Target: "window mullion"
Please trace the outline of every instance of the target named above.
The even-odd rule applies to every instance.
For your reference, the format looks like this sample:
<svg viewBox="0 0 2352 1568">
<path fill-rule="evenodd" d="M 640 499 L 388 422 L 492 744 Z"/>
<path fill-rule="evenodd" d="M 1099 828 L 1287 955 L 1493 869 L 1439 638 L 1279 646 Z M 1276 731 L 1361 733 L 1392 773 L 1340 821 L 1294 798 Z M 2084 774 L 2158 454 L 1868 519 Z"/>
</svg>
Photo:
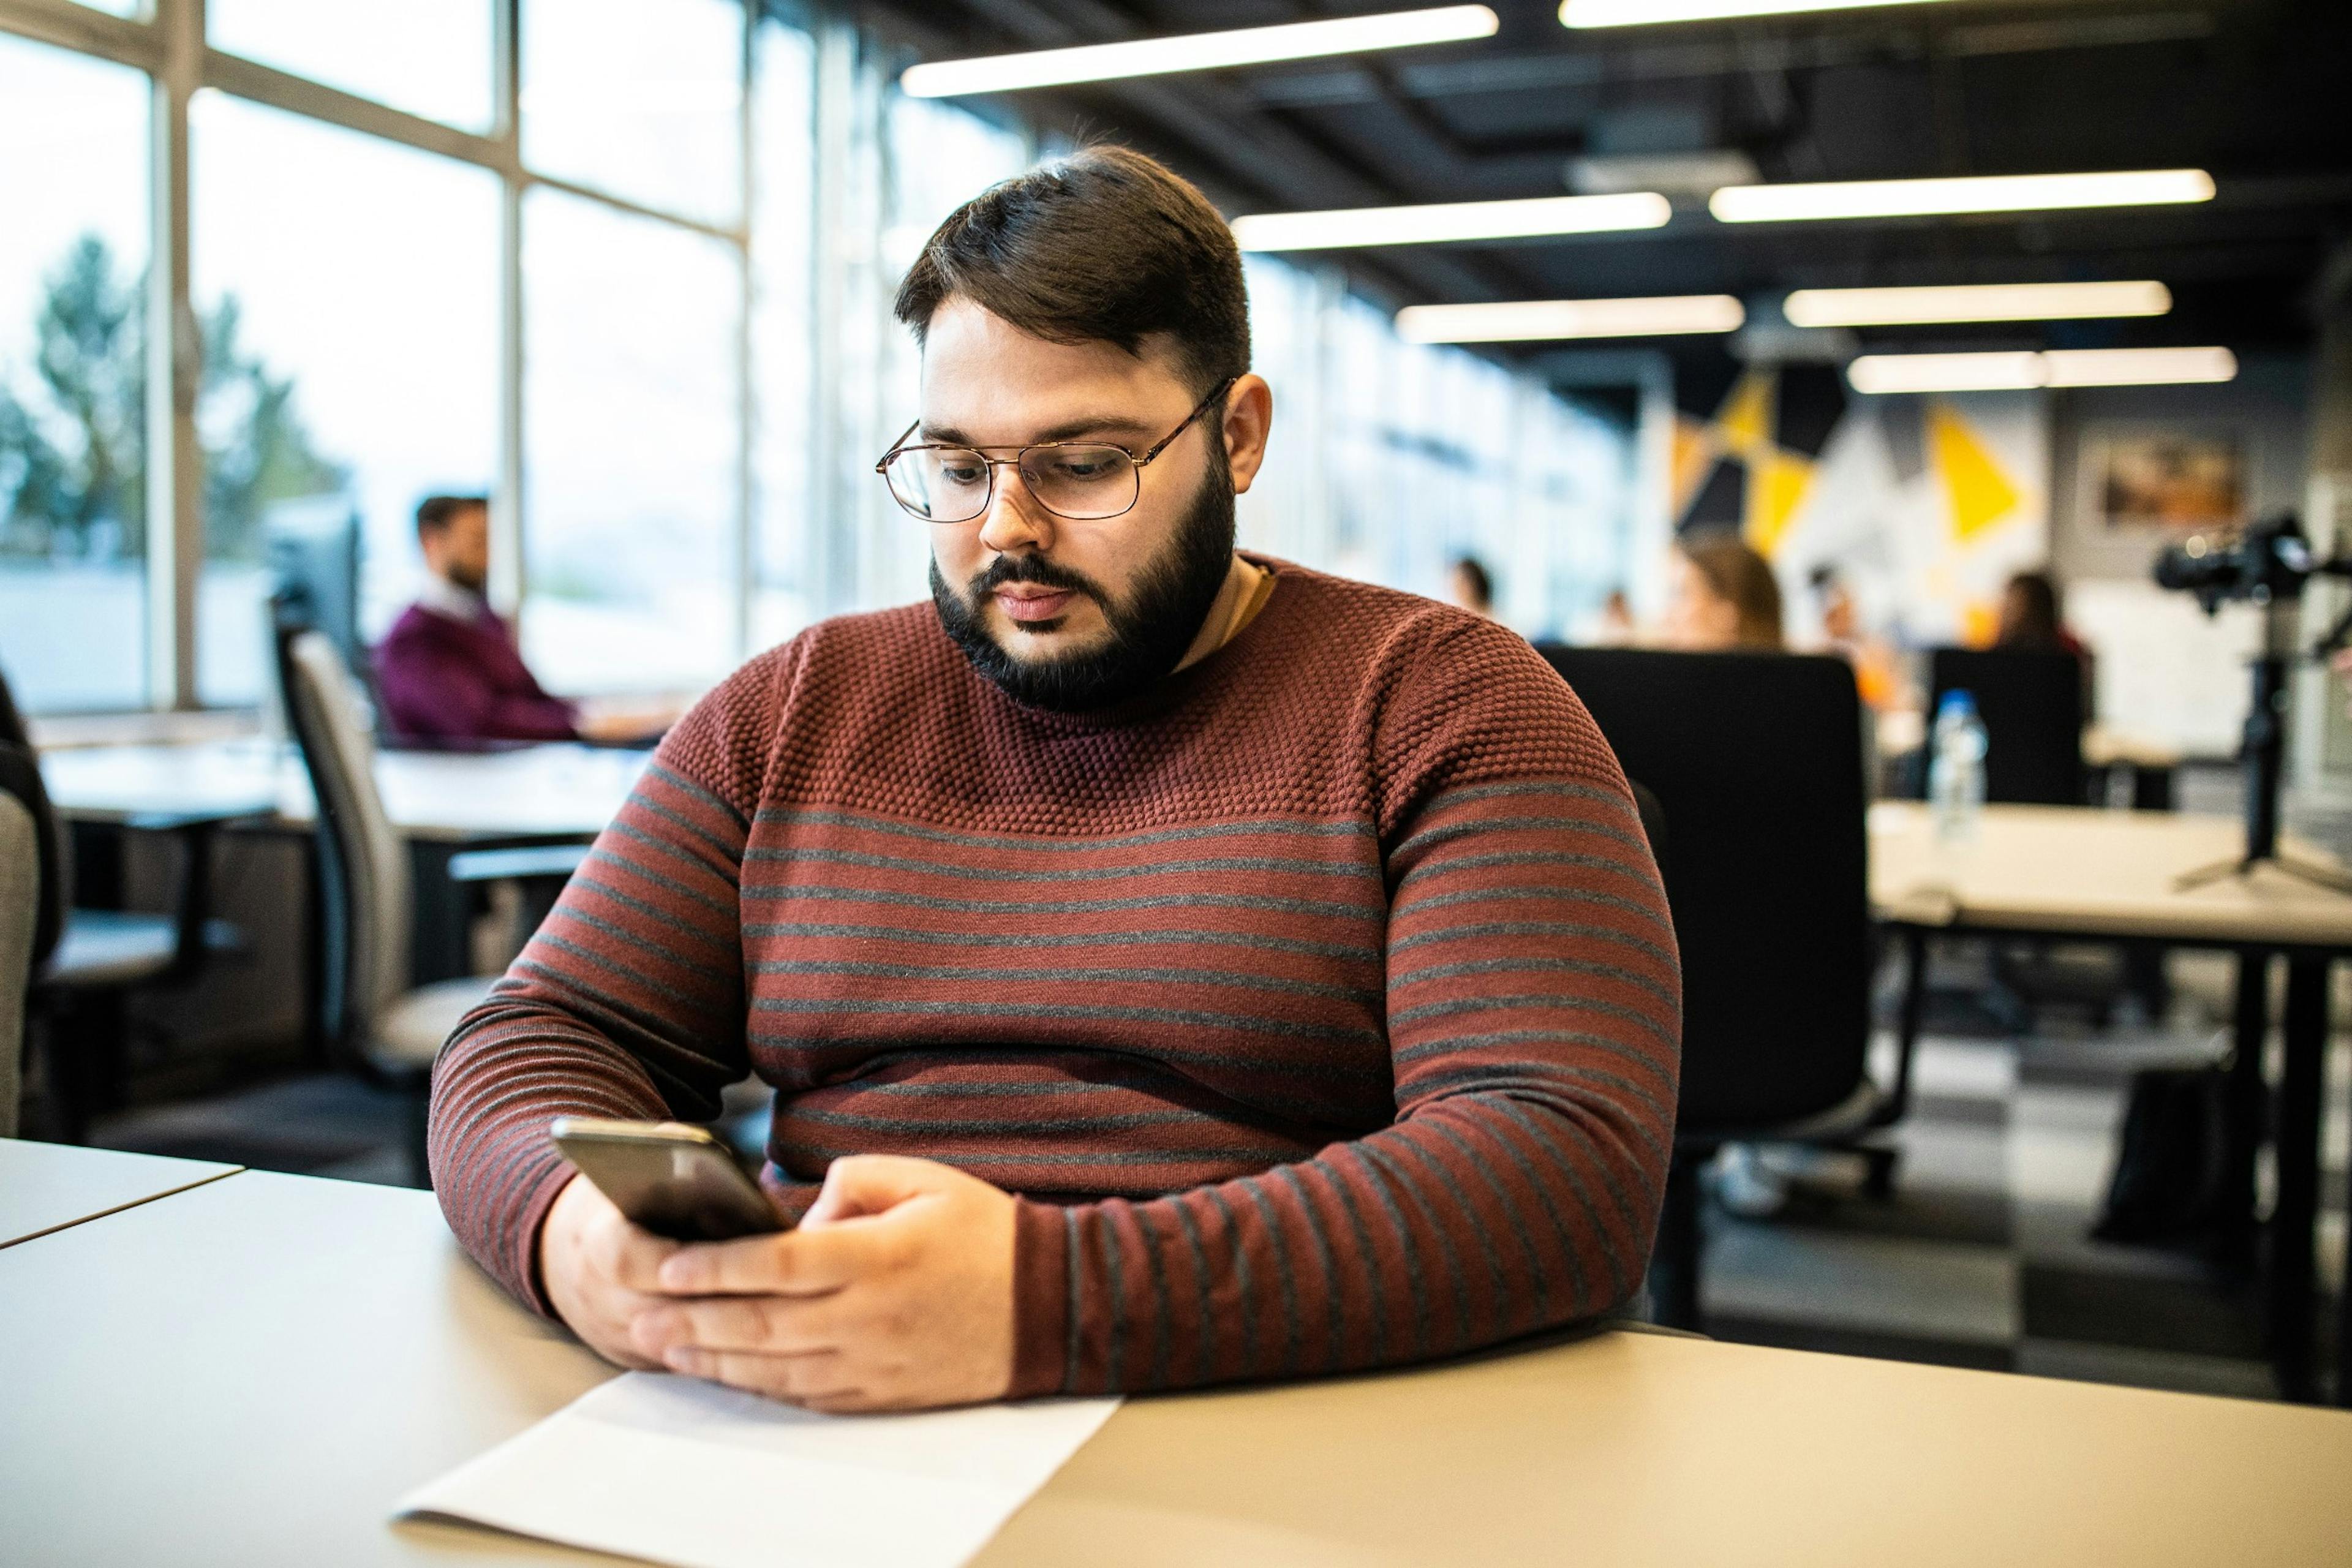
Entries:
<svg viewBox="0 0 2352 1568">
<path fill-rule="evenodd" d="M 204 547 L 203 462 L 195 416 L 205 352 L 190 296 L 189 103 L 202 79 L 205 0 L 156 0 L 155 24 L 161 49 L 152 91 L 151 179 L 152 250 L 146 300 L 147 364 L 146 443 L 149 702 L 152 708 L 192 709 L 197 706 L 196 610 Z"/>
</svg>

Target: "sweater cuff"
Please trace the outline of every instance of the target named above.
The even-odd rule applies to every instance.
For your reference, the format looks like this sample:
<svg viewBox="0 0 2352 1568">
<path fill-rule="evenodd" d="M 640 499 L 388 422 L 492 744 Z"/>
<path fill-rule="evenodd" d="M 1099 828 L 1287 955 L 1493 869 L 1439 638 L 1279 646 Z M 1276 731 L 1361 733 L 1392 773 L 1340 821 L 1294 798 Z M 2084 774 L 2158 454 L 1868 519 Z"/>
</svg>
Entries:
<svg viewBox="0 0 2352 1568">
<path fill-rule="evenodd" d="M 579 1172 L 567 1161 L 557 1157 L 531 1187 L 521 1212 L 516 1238 L 520 1252 L 509 1259 L 509 1282 L 523 1303 L 551 1321 L 561 1321 L 545 1288 L 540 1268 L 541 1239 L 548 1215 L 560 1193 Z"/>
<path fill-rule="evenodd" d="M 1017 1199 L 1014 1251 L 1014 1364 L 1007 1398 L 1021 1399 L 1064 1392 L 1071 1372 L 1066 1359 L 1069 1323 L 1070 1268 L 1066 1212 L 1058 1205 Z"/>
</svg>

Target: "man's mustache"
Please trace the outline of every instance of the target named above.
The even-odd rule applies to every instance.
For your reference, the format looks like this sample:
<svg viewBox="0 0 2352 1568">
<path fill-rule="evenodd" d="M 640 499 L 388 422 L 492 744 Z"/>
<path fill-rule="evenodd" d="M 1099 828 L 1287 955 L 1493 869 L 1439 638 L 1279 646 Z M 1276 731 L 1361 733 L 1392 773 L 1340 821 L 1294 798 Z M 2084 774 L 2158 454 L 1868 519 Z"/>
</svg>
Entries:
<svg viewBox="0 0 2352 1568">
<path fill-rule="evenodd" d="M 1083 594 L 1107 611 L 1110 606 L 1109 597 L 1102 587 L 1086 575 L 1034 554 L 1003 555 L 970 579 L 967 594 L 975 607 L 998 587 L 1010 584 L 1022 583 Z"/>
</svg>

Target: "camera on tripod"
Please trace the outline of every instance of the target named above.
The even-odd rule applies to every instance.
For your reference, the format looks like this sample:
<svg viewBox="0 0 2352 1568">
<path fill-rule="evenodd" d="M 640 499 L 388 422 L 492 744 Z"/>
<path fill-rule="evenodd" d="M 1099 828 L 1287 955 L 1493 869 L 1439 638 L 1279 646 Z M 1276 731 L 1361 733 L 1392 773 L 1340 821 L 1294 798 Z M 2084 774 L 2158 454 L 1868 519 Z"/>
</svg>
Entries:
<svg viewBox="0 0 2352 1568">
<path fill-rule="evenodd" d="M 2285 513 L 2248 525 L 2234 543 L 2218 544 L 2200 534 L 2165 551 L 2157 563 L 2154 578 L 2163 588 L 2190 593 L 2210 615 L 2224 602 L 2243 601 L 2258 605 L 2298 599 L 2310 577 L 2320 574 L 2352 576 L 2352 559 L 2321 560 L 2315 557 L 2294 513 Z"/>
<path fill-rule="evenodd" d="M 2315 556 L 2295 514 L 2285 513 L 2248 525 L 2234 542 L 2219 545 L 2200 535 L 2165 551 L 2155 567 L 2155 580 L 2163 588 L 2192 594 L 2210 616 L 2225 602 L 2242 601 L 2263 608 L 2265 621 L 2263 645 L 2251 665 L 2252 690 L 2240 755 L 2244 771 L 2246 845 L 2242 860 L 2194 872 L 2179 879 L 2183 889 L 2231 875 L 2242 877 L 2267 864 L 2308 881 L 2352 892 L 2352 882 L 2332 868 L 2312 867 L 2277 854 L 2286 728 L 2287 679 L 2291 664 L 2305 651 L 2298 648 L 2300 605 L 2305 585 L 2315 575 L 2352 577 L 2352 556 Z M 2352 640 L 2352 609 L 2308 648 L 2308 657 L 2325 658 Z"/>
</svg>

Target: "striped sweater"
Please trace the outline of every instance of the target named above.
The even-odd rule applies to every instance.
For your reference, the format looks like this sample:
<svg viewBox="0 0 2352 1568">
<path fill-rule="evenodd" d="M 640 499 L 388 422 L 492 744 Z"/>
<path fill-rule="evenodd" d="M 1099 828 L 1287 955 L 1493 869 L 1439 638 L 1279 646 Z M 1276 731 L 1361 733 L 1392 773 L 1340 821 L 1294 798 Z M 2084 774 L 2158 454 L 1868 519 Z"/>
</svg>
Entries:
<svg viewBox="0 0 2352 1568">
<path fill-rule="evenodd" d="M 1657 875 L 1621 770 L 1579 701 L 1528 646 L 1505 629 L 1427 601 L 1272 562 L 1278 584 L 1264 611 L 1229 645 L 1123 710 L 1076 718 L 1023 708 L 972 671 L 925 605 L 828 621 L 748 664 L 677 725 L 527 951 L 449 1040 L 436 1068 L 430 1137 L 435 1184 L 456 1234 L 508 1289 L 547 1310 L 533 1263 L 539 1226 L 568 1172 L 544 1133 L 553 1114 L 710 1119 L 723 1087 L 754 1072 L 778 1089 L 763 1182 L 783 1207 L 804 1209 L 829 1159 L 854 1152 L 923 1155 L 1017 1193 L 1014 1393 L 1141 1390 L 1367 1367 L 1453 1352 L 1612 1309 L 1640 1288 L 1670 1153 L 1678 1066 L 1679 966 Z"/>
</svg>

